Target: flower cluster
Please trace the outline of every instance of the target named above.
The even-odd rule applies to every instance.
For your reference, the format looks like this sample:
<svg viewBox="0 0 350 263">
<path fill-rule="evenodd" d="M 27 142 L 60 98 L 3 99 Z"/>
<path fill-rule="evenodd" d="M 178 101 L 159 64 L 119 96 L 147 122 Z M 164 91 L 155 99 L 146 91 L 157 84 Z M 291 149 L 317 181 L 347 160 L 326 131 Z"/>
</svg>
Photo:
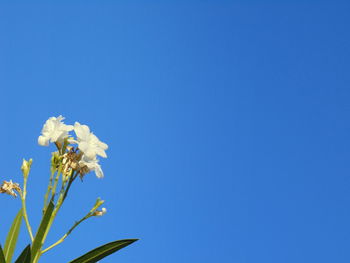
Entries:
<svg viewBox="0 0 350 263">
<path fill-rule="evenodd" d="M 30 222 L 27 207 L 27 184 L 33 161 L 32 159 L 23 160 L 21 167 L 23 178 L 23 183 L 21 186 L 17 183 L 11 180 L 3 182 L 0 186 L 0 192 L 15 197 L 19 196 L 21 200 L 22 206 L 14 220 L 7 237 L 4 249 L 0 246 L 0 263 L 25 262 L 38 263 L 43 254 L 62 243 L 81 223 L 90 218 L 104 216 L 108 210 L 103 205 L 105 201 L 98 198 L 93 206 L 80 220 L 76 221 L 63 236 L 54 243 L 44 248 L 45 242 L 55 219 L 63 204 L 71 191 L 71 186 L 78 177 L 82 178 L 89 172 L 94 171 L 98 178 L 102 178 L 104 175 L 100 165 L 98 157 L 107 158 L 106 152 L 108 145 L 100 141 L 96 135 L 90 131 L 88 126 L 75 121 L 74 125 L 67 125 L 63 122 L 65 118 L 61 115 L 57 117 L 50 117 L 43 126 L 41 134 L 38 138 L 39 145 L 48 146 L 51 142 L 58 148 L 52 154 L 48 186 L 44 198 L 44 204 L 42 210 L 42 217 L 35 235 L 35 233 Z M 103 258 L 136 241 L 138 239 L 125 239 L 111 242 L 97 248 L 70 262 L 95 262 Z M 31 243 L 25 248 L 15 261 L 12 260 L 22 220 L 24 219 Z"/>
<path fill-rule="evenodd" d="M 55 143 L 59 150 L 64 154 L 65 172 L 66 173 L 73 171 L 77 171 L 81 177 L 93 170 L 98 178 L 103 178 L 104 175 L 100 165 L 97 156 L 100 156 L 106 158 L 107 156 L 105 151 L 108 149 L 108 145 L 100 141 L 96 135 L 92 133 L 87 125 L 83 125 L 76 121 L 74 125 L 66 125 L 63 121 L 65 118 L 61 116 L 56 117 L 52 117 L 47 120 L 43 127 L 42 132 L 38 139 L 38 143 L 43 146 L 48 146 L 50 142 Z M 77 138 L 70 137 L 69 131 L 74 131 Z M 78 147 L 72 147 L 72 145 L 76 144 Z"/>
</svg>

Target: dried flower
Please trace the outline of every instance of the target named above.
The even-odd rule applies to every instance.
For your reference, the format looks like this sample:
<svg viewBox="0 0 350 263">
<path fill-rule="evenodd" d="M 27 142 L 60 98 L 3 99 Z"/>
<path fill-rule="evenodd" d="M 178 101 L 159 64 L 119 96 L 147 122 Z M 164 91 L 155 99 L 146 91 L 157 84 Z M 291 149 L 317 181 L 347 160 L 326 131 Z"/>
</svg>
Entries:
<svg viewBox="0 0 350 263">
<path fill-rule="evenodd" d="M 0 188 L 0 193 L 5 193 L 15 197 L 17 197 L 17 194 L 13 191 L 16 190 L 17 192 L 21 192 L 21 189 L 18 183 L 13 183 L 11 179 L 9 182 L 5 181 L 3 181 L 3 183 Z"/>
<path fill-rule="evenodd" d="M 69 175 L 72 170 L 78 170 L 80 169 L 79 164 L 79 162 L 82 156 L 82 153 L 77 153 L 75 149 L 73 148 L 71 148 L 69 152 L 65 153 L 63 156 L 62 165 L 63 163 L 63 172 L 65 175 Z"/>
</svg>

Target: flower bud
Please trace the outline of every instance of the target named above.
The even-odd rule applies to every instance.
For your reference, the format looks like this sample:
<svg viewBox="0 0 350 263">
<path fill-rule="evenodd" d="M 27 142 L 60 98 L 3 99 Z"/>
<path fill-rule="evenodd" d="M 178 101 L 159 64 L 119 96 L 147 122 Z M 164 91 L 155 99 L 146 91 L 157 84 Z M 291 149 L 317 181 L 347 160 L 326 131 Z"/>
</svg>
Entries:
<svg viewBox="0 0 350 263">
<path fill-rule="evenodd" d="M 103 208 L 102 211 L 96 210 L 106 201 L 99 199 L 101 198 L 97 198 L 96 202 L 94 206 L 90 211 L 90 216 L 101 216 L 106 213 L 106 208 Z"/>
<path fill-rule="evenodd" d="M 104 206 L 101 210 L 96 210 L 93 215 L 96 216 L 104 216 L 102 215 L 106 214 L 107 210 Z"/>
<path fill-rule="evenodd" d="M 24 159 L 23 160 L 21 168 L 22 172 L 24 176 L 28 176 L 33 160 L 31 159 L 28 161 Z"/>
<path fill-rule="evenodd" d="M 97 198 L 96 202 L 94 206 L 95 209 L 99 208 L 105 201 L 103 200 L 100 199 L 102 198 Z"/>
</svg>

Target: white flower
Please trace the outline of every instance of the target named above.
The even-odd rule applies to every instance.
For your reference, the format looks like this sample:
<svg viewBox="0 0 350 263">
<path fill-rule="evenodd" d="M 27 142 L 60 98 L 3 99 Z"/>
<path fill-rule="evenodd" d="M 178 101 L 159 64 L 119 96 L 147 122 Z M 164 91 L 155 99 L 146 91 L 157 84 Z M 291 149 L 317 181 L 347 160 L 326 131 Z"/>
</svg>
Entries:
<svg viewBox="0 0 350 263">
<path fill-rule="evenodd" d="M 94 171 L 96 175 L 96 177 L 100 179 L 104 177 L 103 171 L 102 171 L 101 167 L 98 162 L 100 161 L 96 158 L 92 159 L 90 159 L 85 155 L 83 155 L 81 160 L 79 163 L 80 166 L 82 167 L 86 166 L 87 167 L 89 171 Z"/>
<path fill-rule="evenodd" d="M 60 115 L 56 118 L 57 117 L 52 117 L 47 120 L 44 125 L 42 131 L 42 135 L 39 136 L 38 141 L 39 145 L 45 146 L 49 146 L 49 142 L 62 142 L 67 136 L 68 138 L 68 132 L 74 129 L 72 125 L 67 125 L 62 122 L 65 118 Z"/>
<path fill-rule="evenodd" d="M 108 148 L 108 145 L 100 141 L 97 137 L 97 136 L 92 133 L 87 125 L 82 125 L 78 122 L 75 122 L 74 129 L 75 132 L 77 136 L 79 149 L 83 152 L 86 157 L 91 160 L 95 160 L 96 159 L 96 155 L 106 158 L 107 156 L 105 152 Z"/>
<path fill-rule="evenodd" d="M 95 216 L 102 216 L 106 214 L 107 210 L 107 209 L 103 207 L 101 210 L 100 212 L 100 210 L 96 210 L 94 213 Z"/>
</svg>

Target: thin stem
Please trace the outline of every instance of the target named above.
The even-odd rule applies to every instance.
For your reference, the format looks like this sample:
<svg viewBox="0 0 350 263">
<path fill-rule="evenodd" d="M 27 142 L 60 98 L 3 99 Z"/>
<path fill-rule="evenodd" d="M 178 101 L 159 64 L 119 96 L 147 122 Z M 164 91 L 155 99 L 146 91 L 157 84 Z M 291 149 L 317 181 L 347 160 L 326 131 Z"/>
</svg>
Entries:
<svg viewBox="0 0 350 263">
<path fill-rule="evenodd" d="M 52 213 L 42 240 L 42 244 L 44 244 L 46 239 L 54 220 L 64 201 L 64 197 L 65 191 L 61 189 L 60 194 L 55 207 Z M 61 174 L 62 170 L 62 165 L 60 165 L 60 167 L 58 171 L 55 179 L 55 183 L 52 192 L 52 198 L 55 194 L 58 182 L 59 176 Z M 41 250 L 36 256 L 33 261 L 33 263 L 39 262 L 38 261 L 42 254 Z M 62 188 L 63 188 L 66 183 L 62 183 Z"/>
<path fill-rule="evenodd" d="M 54 164 L 52 164 L 50 177 L 49 182 L 49 183 L 46 194 L 45 193 L 44 202 L 43 212 L 44 214 L 47 207 L 47 202 L 49 194 L 53 187 L 52 185 L 53 181 L 53 179 L 56 169 L 54 166 Z"/>
<path fill-rule="evenodd" d="M 61 143 L 55 142 L 55 144 L 57 148 L 60 155 L 62 155 L 63 154 L 62 149 L 60 144 Z"/>
<path fill-rule="evenodd" d="M 31 227 L 29 221 L 27 213 L 26 208 L 25 200 L 23 198 L 22 200 L 23 216 L 28 230 L 30 237 L 30 238 L 33 243 L 34 238 L 33 236 Z"/>
<path fill-rule="evenodd" d="M 65 179 L 64 177 L 68 176 L 63 173 L 62 176 L 62 180 L 61 184 L 60 195 L 62 195 L 64 193 L 65 189 L 65 187 L 67 183 L 68 178 Z"/>
<path fill-rule="evenodd" d="M 62 199 L 63 194 L 60 194 L 60 196 L 57 202 L 56 206 L 53 211 L 52 213 L 47 227 L 42 240 L 42 244 L 44 244 L 51 227 L 56 216 L 59 210 L 63 203 L 62 201 L 63 197 Z M 35 257 L 33 261 L 33 263 L 37 263 L 39 260 L 42 254 L 42 253 L 40 250 L 37 255 Z"/>
<path fill-rule="evenodd" d="M 42 251 L 41 254 L 42 254 L 48 251 L 54 247 L 58 245 L 63 242 L 74 229 L 82 222 L 92 216 L 91 212 L 90 214 L 89 212 L 87 215 L 78 221 L 68 230 L 66 234 L 62 236 L 59 240 L 47 248 Z"/>
<path fill-rule="evenodd" d="M 55 178 L 54 184 L 51 190 L 51 196 L 53 199 L 56 193 L 56 189 L 58 184 L 59 178 L 62 172 L 62 164 L 60 165 Z"/>
<path fill-rule="evenodd" d="M 23 193 L 20 194 L 22 202 L 22 204 L 23 216 L 28 230 L 32 243 L 34 239 L 31 227 L 29 221 L 26 206 L 26 196 L 27 192 L 26 190 L 27 180 L 27 176 L 24 176 Z"/>
<path fill-rule="evenodd" d="M 46 252 L 56 246 L 63 242 L 74 229 L 81 223 L 85 220 L 93 216 L 96 216 L 96 212 L 99 207 L 105 202 L 103 201 L 98 198 L 93 208 L 82 218 L 78 221 L 68 230 L 66 234 L 62 236 L 59 240 L 52 245 L 42 251 L 40 255 Z M 63 201 L 65 199 L 62 199 L 62 203 Z M 76 175 L 77 177 L 77 174 Z"/>
<path fill-rule="evenodd" d="M 77 170 L 75 174 L 73 173 L 69 179 L 69 181 L 66 189 L 65 190 L 63 197 L 63 202 L 67 196 L 68 193 L 71 186 L 73 182 L 76 178 L 78 176 L 78 172 Z"/>
<path fill-rule="evenodd" d="M 45 241 L 53 222 L 56 216 L 58 211 L 60 208 L 62 204 L 62 201 L 61 201 L 63 194 L 60 194 L 60 196 L 52 213 L 47 227 L 42 240 L 42 244 L 44 244 Z M 62 162 L 59 166 L 55 179 L 54 184 L 51 190 L 51 200 L 53 200 L 56 193 L 56 189 L 58 184 L 59 178 L 62 172 L 63 167 Z M 31 263 L 36 263 L 38 262 L 41 255 L 41 252 L 39 251 L 33 260 L 33 262 Z"/>
</svg>

